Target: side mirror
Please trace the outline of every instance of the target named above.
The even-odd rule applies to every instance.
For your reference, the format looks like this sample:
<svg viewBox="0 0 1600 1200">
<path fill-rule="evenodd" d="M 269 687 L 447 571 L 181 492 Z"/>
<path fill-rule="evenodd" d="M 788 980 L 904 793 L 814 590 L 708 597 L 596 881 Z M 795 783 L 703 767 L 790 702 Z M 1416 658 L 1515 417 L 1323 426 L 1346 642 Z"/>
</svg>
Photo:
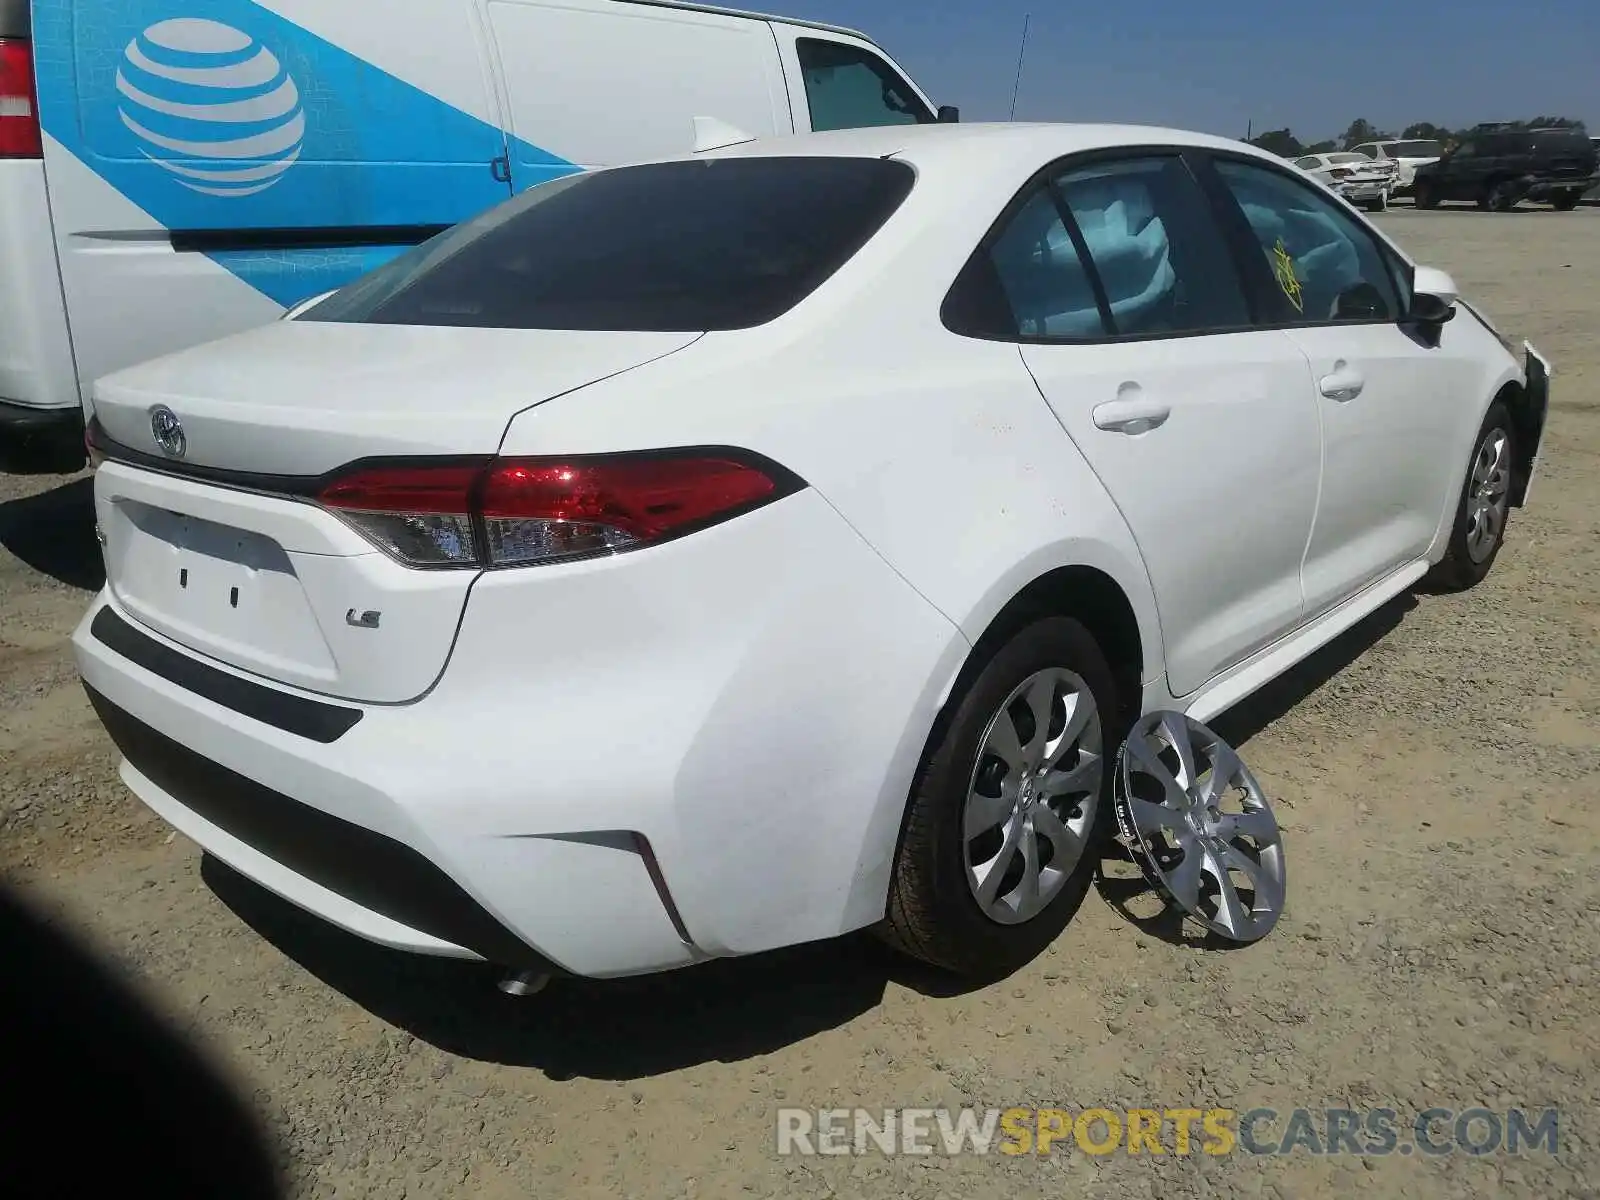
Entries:
<svg viewBox="0 0 1600 1200">
<path fill-rule="evenodd" d="M 1421 324 L 1442 324 L 1454 318 L 1459 292 L 1450 275 L 1438 269 L 1418 266 L 1415 270 L 1412 287 L 1412 301 L 1409 319 Z"/>
<path fill-rule="evenodd" d="M 953 105 L 942 105 L 938 107 L 937 118 L 938 123 L 958 123 L 960 119 L 960 111 L 958 107 Z"/>
</svg>

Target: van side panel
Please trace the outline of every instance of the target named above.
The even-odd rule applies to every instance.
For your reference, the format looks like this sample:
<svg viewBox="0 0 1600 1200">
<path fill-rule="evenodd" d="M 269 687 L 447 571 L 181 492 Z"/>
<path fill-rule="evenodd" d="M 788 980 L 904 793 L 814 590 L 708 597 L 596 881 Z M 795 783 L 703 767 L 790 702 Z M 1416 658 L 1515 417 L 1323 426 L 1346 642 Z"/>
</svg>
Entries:
<svg viewBox="0 0 1600 1200">
<path fill-rule="evenodd" d="M 692 151 L 695 116 L 715 117 L 758 137 L 793 132 L 788 96 L 771 29 L 763 20 L 700 11 L 604 0 L 488 0 L 487 9 L 504 75 L 512 132 L 584 167 L 602 167 Z M 526 161 L 520 149 L 513 168 L 518 190 L 550 178 L 549 167 L 538 160 Z M 624 120 L 616 116 L 619 105 L 628 113 Z"/>
<path fill-rule="evenodd" d="M 343 284 L 440 229 L 506 198 L 511 192 L 500 159 L 508 152 L 484 53 L 486 41 L 472 0 L 386 0 L 381 7 L 314 0 L 119 0 L 35 0 L 33 30 L 50 193 L 79 378 L 85 386 L 109 370 L 271 320 L 297 301 Z M 516 157 L 560 169 L 574 168 L 532 146 L 518 146 Z"/>
<path fill-rule="evenodd" d="M 38 160 L 0 160 L 0 401 L 38 408 L 70 408 L 80 401 L 54 240 L 44 170 Z"/>
</svg>

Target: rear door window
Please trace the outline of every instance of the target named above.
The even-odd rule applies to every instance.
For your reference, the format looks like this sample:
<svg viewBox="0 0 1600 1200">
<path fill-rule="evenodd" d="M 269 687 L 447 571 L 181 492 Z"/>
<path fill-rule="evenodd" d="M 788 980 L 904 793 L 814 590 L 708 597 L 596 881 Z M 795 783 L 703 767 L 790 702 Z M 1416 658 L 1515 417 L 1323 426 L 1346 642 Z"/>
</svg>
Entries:
<svg viewBox="0 0 1600 1200">
<path fill-rule="evenodd" d="M 914 171 L 904 163 L 876 158 L 806 156 L 711 159 L 648 164 L 573 175 L 542 185 L 434 239 L 309 309 L 300 320 L 509 328 L 639 331 L 694 331 L 748 328 L 772 320 L 808 296 L 863 246 L 901 204 L 913 185 Z"/>
<path fill-rule="evenodd" d="M 799 38 L 795 43 L 814 131 L 910 124 L 931 123 L 936 119 L 902 77 L 880 57 L 860 47 L 825 39 Z"/>
<path fill-rule="evenodd" d="M 1076 224 L 1104 295 L 1114 332 L 1119 336 L 1145 336 L 1227 330 L 1249 326 L 1250 316 L 1237 271 L 1203 194 L 1179 156 L 1163 156 L 1103 163 L 1071 170 L 1054 181 Z"/>
</svg>

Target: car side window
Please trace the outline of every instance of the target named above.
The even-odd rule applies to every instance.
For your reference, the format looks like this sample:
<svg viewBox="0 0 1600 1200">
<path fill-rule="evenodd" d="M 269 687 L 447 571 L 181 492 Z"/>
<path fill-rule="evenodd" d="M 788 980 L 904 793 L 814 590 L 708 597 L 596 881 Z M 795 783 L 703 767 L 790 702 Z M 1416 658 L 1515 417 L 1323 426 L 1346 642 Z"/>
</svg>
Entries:
<svg viewBox="0 0 1600 1200">
<path fill-rule="evenodd" d="M 1219 175 L 1248 222 L 1275 287 L 1268 289 L 1282 322 L 1293 324 L 1361 323 L 1398 321 L 1402 312 L 1390 267 L 1376 240 L 1330 196 L 1319 195 L 1316 189 L 1269 168 L 1231 160 L 1216 162 Z"/>
<path fill-rule="evenodd" d="M 1242 283 L 1206 199 L 1182 159 L 1174 155 L 1107 162 L 1071 169 L 1053 181 L 1079 230 L 1105 300 L 1113 333 L 1118 336 L 1145 336 L 1239 329 L 1251 323 Z"/>
<path fill-rule="evenodd" d="M 1295 160 L 1294 165 L 1298 168 L 1304 170 L 1315 170 L 1320 164 L 1320 160 L 1314 156 L 1309 157 L 1305 157 Z"/>
<path fill-rule="evenodd" d="M 1474 156 L 1477 152 L 1476 143 L 1469 141 L 1461 144 L 1455 151 L 1453 157 L 1458 158 L 1466 158 Z"/>
<path fill-rule="evenodd" d="M 799 38 L 796 47 L 810 111 L 812 130 L 819 131 L 934 122 L 935 118 L 911 88 L 882 58 L 858 47 L 825 39 Z"/>
<path fill-rule="evenodd" d="M 1094 285 L 1065 224 L 1053 192 L 1046 186 L 1036 186 L 1026 200 L 973 256 L 947 299 L 944 311 L 945 323 L 958 333 L 997 338 L 1099 339 L 1107 333 Z"/>
</svg>

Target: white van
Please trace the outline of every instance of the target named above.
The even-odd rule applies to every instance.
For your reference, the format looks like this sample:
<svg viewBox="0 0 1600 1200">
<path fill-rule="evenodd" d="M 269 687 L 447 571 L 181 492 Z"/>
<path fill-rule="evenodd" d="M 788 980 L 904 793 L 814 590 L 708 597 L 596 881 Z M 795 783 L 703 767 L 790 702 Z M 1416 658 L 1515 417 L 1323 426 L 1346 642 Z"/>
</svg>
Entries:
<svg viewBox="0 0 1600 1200">
<path fill-rule="evenodd" d="M 130 364 L 270 321 L 511 194 L 572 171 L 691 151 L 697 131 L 731 127 L 757 137 L 807 130 L 958 119 L 954 108 L 936 109 L 890 57 L 859 32 L 669 0 L 123 0 L 0 0 L 0 450 L 36 447 L 79 464 L 83 425 L 94 379 Z"/>
</svg>

